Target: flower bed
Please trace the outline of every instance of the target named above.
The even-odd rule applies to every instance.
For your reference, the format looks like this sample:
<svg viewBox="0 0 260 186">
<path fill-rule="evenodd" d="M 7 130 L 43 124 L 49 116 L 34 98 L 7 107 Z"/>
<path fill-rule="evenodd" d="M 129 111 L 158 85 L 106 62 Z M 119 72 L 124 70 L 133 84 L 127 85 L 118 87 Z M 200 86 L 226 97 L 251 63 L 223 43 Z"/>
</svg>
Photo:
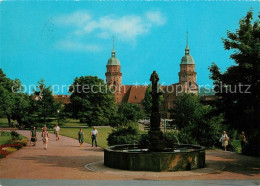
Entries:
<svg viewBox="0 0 260 186">
<path fill-rule="evenodd" d="M 9 140 L 7 143 L 7 144 L 0 145 L 0 158 L 2 158 L 7 157 L 5 156 L 16 151 L 22 148 L 22 147 L 27 145 L 28 141 L 28 139 L 24 139 L 24 138 L 20 140 Z"/>
<path fill-rule="evenodd" d="M 18 150 L 24 146 L 23 144 L 16 143 L 14 144 L 5 144 L 0 146 L 0 158 L 7 157 L 5 156 L 11 153 L 16 151 L 17 150 Z"/>
</svg>

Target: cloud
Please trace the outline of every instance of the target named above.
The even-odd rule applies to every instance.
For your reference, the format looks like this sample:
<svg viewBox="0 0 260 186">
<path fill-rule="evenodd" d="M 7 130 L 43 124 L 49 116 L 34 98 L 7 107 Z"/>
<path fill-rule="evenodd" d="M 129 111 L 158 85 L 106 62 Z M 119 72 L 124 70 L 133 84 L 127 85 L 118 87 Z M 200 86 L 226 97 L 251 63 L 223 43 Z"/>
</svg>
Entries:
<svg viewBox="0 0 260 186">
<path fill-rule="evenodd" d="M 146 16 L 149 21 L 158 25 L 164 25 L 166 21 L 166 18 L 163 16 L 162 16 L 161 12 L 157 11 L 155 12 L 148 12 L 147 11 Z"/>
<path fill-rule="evenodd" d="M 68 26 L 75 25 L 73 26 L 78 26 L 78 27 L 82 26 L 88 22 L 88 21 L 92 19 L 91 18 L 90 14 L 89 14 L 86 12 L 81 11 L 77 11 L 73 13 L 68 15 L 62 15 L 55 17 L 54 22 L 55 23 L 59 25 Z"/>
<path fill-rule="evenodd" d="M 81 44 L 83 43 L 67 40 L 63 40 L 65 41 L 60 41 L 57 43 L 56 43 L 55 47 L 59 49 L 71 51 L 75 51 L 92 52 L 97 52 L 101 50 L 101 47 L 99 45 L 91 44 Z"/>
<path fill-rule="evenodd" d="M 83 29 L 85 33 L 89 33 L 96 32 L 99 34 L 96 34 L 102 38 L 108 37 L 111 37 L 111 35 L 115 35 L 121 39 L 126 40 L 130 40 L 134 39 L 139 35 L 146 33 L 149 31 L 150 24 L 146 23 L 141 17 L 137 16 L 127 16 L 129 15 L 121 17 L 109 16 L 102 17 L 97 20 L 94 20 L 85 25 L 84 29 Z"/>
<path fill-rule="evenodd" d="M 154 27 L 158 27 L 164 25 L 166 22 L 166 18 L 162 15 L 160 11 L 152 11 L 146 12 L 142 15 L 133 14 L 129 15 L 118 16 L 113 14 L 97 17 L 93 17 L 86 11 L 78 11 L 73 13 L 56 17 L 54 22 L 59 26 L 66 27 L 71 29 L 70 37 L 70 42 L 66 44 L 68 37 L 64 45 L 59 45 L 67 49 L 71 47 L 74 51 L 75 49 L 84 50 L 91 50 L 92 47 L 88 47 L 88 45 L 84 45 L 77 42 L 77 46 L 74 46 L 75 42 L 71 42 L 71 38 L 76 37 L 77 41 L 83 38 L 85 39 L 87 38 L 104 39 L 111 38 L 114 34 L 114 36 L 122 41 L 127 42 L 136 41 L 137 37 L 144 35 L 150 32 Z M 95 47 L 99 48 L 95 45 Z"/>
</svg>

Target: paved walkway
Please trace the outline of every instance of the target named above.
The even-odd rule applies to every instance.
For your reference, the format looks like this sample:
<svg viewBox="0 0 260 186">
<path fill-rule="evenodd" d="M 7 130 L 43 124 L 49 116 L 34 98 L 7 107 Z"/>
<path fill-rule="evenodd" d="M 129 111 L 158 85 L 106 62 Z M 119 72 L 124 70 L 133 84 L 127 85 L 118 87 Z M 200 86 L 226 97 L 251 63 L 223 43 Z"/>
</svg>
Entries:
<svg viewBox="0 0 260 186">
<path fill-rule="evenodd" d="M 103 148 L 94 148 L 87 144 L 80 148 L 77 140 L 67 137 L 61 136 L 59 141 L 55 141 L 55 136 L 50 133 L 50 137 L 48 150 L 44 150 L 39 136 L 36 147 L 27 146 L 16 152 L 0 160 L 0 177 L 3 182 L 8 181 L 2 179 L 53 179 L 57 180 L 61 179 L 80 180 L 145 180 L 235 180 L 239 179 L 244 180 L 260 180 L 260 162 L 259 158 L 245 156 L 230 152 L 225 152 L 218 150 L 206 151 L 206 161 L 207 167 L 204 169 L 200 169 L 192 171 L 168 172 L 146 172 L 142 171 L 138 172 L 125 171 L 121 171 L 114 169 L 102 168 L 103 154 Z M 29 137 L 29 131 L 17 131 L 23 135 Z M 37 135 L 40 136 L 39 132 Z"/>
</svg>

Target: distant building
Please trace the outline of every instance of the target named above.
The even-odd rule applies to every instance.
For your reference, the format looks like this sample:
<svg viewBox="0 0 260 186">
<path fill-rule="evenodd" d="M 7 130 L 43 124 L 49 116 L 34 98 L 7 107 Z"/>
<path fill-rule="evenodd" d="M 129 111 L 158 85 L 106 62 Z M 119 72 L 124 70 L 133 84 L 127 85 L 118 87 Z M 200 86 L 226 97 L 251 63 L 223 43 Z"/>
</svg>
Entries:
<svg viewBox="0 0 260 186">
<path fill-rule="evenodd" d="M 70 96 L 68 95 L 53 95 L 54 98 L 58 103 L 67 104 L 70 102 Z"/>
<path fill-rule="evenodd" d="M 166 118 L 170 117 L 169 111 L 174 105 L 174 101 L 179 94 L 184 92 L 197 94 L 198 95 L 197 74 L 195 71 L 195 63 L 193 58 L 190 54 L 190 50 L 187 42 L 185 51 L 185 55 L 181 58 L 179 77 L 179 82 L 171 85 L 163 86 L 162 88 L 164 91 L 163 96 L 164 100 L 161 105 L 161 109 L 162 117 Z M 126 85 L 122 85 L 122 78 L 121 67 L 120 62 L 118 58 L 116 58 L 116 53 L 114 49 L 114 44 L 111 56 L 108 60 L 106 67 L 107 70 L 105 74 L 106 76 L 106 84 L 110 87 L 114 87 L 116 104 L 119 104 L 123 102 L 128 103 L 135 103 L 141 105 L 143 99 L 144 99 L 147 86 Z"/>
</svg>

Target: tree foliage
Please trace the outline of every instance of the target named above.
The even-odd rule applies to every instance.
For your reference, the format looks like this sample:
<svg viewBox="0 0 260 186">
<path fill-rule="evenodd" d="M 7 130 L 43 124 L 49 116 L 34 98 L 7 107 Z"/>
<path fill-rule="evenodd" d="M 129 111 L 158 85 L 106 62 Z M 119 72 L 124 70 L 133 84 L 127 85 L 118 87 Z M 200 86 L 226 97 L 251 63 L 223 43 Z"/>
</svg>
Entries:
<svg viewBox="0 0 260 186">
<path fill-rule="evenodd" d="M 180 131 L 178 135 L 180 142 L 184 143 L 188 143 L 199 144 L 208 147 L 212 147 L 218 140 L 222 132 L 223 128 L 222 124 L 224 120 L 222 115 L 216 115 L 218 116 L 213 115 L 214 108 L 208 105 L 203 105 L 200 101 L 200 97 L 196 95 L 192 94 L 188 94 L 184 93 L 176 98 L 174 102 L 174 107 L 171 111 L 174 122 L 178 127 Z"/>
<path fill-rule="evenodd" d="M 9 126 L 11 126 L 11 119 L 16 120 L 19 125 L 28 125 L 33 122 L 29 122 L 32 120 L 31 115 L 33 112 L 32 105 L 32 101 L 33 101 L 29 95 L 25 93 L 23 93 L 21 86 L 21 82 L 17 79 L 13 80 L 9 78 L 8 79 L 2 70 L 1 68 L 0 71 L 0 98 L 1 96 L 0 103 L 0 115 L 5 116 L 6 116 L 8 120 Z"/>
<path fill-rule="evenodd" d="M 37 90 L 35 90 L 34 94 L 36 97 L 36 103 L 35 107 L 37 112 L 37 114 L 40 120 L 38 121 L 46 123 L 51 116 L 56 116 L 57 112 L 57 110 L 59 110 L 61 106 L 60 104 L 56 102 L 49 87 L 46 86 L 44 80 L 40 80 L 38 83 Z"/>
<path fill-rule="evenodd" d="M 97 77 L 89 76 L 84 76 L 86 77 L 81 76 L 76 78 L 73 83 L 70 87 L 70 92 L 72 92 L 70 99 L 70 104 L 68 104 L 67 108 L 71 113 L 73 117 L 82 121 L 86 122 L 89 126 L 98 125 L 108 125 L 111 118 L 115 115 L 116 109 L 115 101 L 114 96 L 106 86 L 103 80 Z"/>
<path fill-rule="evenodd" d="M 140 105 L 132 103 L 122 103 L 118 105 L 117 109 L 117 113 L 114 115 L 113 116 L 110 123 L 110 126 L 115 127 L 123 127 L 128 125 L 129 124 L 133 123 L 137 123 L 138 120 L 144 117 L 144 114 L 140 106 Z"/>
<path fill-rule="evenodd" d="M 151 114 L 152 104 L 152 94 L 151 96 L 152 88 L 150 84 L 147 88 L 147 90 L 146 90 L 144 99 L 142 100 L 142 104 L 144 107 L 145 114 L 149 115 Z M 159 104 L 161 104 L 163 100 L 163 96 L 161 95 L 159 98 Z"/>
<path fill-rule="evenodd" d="M 260 138 L 260 120 L 259 115 L 260 111 L 259 107 L 260 103 L 259 99 L 260 91 L 260 46 L 259 37 L 260 33 L 259 20 L 259 14 L 257 19 L 253 24 L 253 13 L 251 9 L 245 17 L 240 20 L 239 27 L 235 32 L 227 31 L 227 38 L 223 40 L 225 50 L 232 50 L 233 54 L 229 57 L 234 60 L 236 64 L 230 67 L 223 73 L 221 73 L 219 67 L 213 63 L 209 69 L 211 73 L 210 77 L 214 82 L 216 94 L 221 98 L 217 105 L 219 112 L 223 112 L 228 124 L 229 124 L 236 129 L 245 131 L 250 141 L 250 139 Z M 254 140 L 255 143 L 258 143 Z M 259 139 L 258 142 L 260 144 Z"/>
</svg>

